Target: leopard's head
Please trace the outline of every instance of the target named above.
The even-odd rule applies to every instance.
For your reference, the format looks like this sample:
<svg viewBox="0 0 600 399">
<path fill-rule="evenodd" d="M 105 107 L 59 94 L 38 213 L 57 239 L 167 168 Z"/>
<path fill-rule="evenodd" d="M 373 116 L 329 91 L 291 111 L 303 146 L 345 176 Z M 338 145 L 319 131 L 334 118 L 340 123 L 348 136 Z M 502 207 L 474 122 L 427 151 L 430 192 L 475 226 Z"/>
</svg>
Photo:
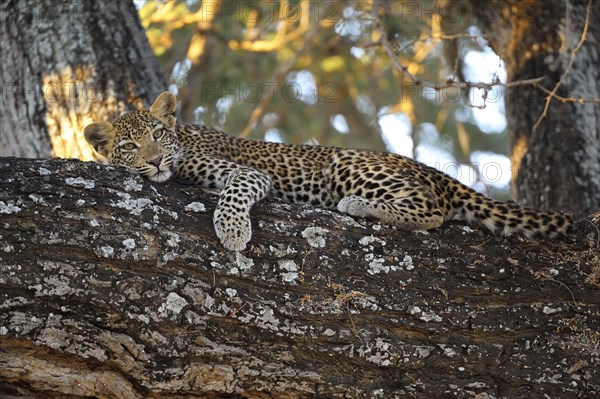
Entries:
<svg viewBox="0 0 600 399">
<path fill-rule="evenodd" d="M 172 176 L 173 163 L 178 155 L 179 145 L 175 128 L 176 122 L 176 98 L 171 92 L 165 92 L 159 95 L 149 110 L 126 112 L 112 124 L 105 122 L 93 123 L 85 127 L 84 132 L 85 139 L 93 146 L 98 153 L 107 158 L 111 164 L 124 166 L 137 173 L 154 181 L 160 182 L 165 181 Z"/>
</svg>

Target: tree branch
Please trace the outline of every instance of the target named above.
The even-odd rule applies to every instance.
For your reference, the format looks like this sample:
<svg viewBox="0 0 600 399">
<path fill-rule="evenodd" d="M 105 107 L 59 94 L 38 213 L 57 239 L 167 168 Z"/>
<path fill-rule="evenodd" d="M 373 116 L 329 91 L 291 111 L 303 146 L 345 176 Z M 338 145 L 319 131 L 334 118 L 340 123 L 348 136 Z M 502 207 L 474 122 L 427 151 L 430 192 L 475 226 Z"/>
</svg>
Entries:
<svg viewBox="0 0 600 399">
<path fill-rule="evenodd" d="M 528 242 L 501 239 L 457 222 L 430 232 L 402 232 L 390 227 L 311 207 L 286 204 L 273 200 L 260 202 L 253 211 L 254 236 L 248 251 L 238 254 L 222 250 L 211 226 L 216 197 L 194 186 L 151 183 L 118 168 L 69 160 L 30 160 L 7 158 L 0 160 L 0 391 L 14 397 L 43 398 L 82 398 L 233 397 L 238 398 L 369 397 L 518 396 L 526 390 L 531 397 L 590 397 L 600 394 L 598 286 L 589 276 L 599 273 L 598 252 L 583 242 Z"/>
</svg>

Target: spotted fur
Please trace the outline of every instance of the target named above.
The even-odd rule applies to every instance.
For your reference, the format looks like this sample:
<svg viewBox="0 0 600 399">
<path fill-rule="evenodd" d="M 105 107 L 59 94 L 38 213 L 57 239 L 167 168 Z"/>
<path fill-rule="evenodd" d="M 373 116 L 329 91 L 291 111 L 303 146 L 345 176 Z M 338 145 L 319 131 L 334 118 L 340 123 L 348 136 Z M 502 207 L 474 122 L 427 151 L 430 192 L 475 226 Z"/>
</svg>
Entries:
<svg viewBox="0 0 600 399">
<path fill-rule="evenodd" d="M 258 201 L 270 194 L 283 200 L 337 210 L 354 216 L 374 218 L 406 230 L 433 229 L 455 216 L 482 224 L 493 232 L 503 235 L 519 234 L 529 237 L 565 234 L 573 223 L 569 215 L 528 209 L 511 202 L 501 202 L 488 198 L 438 170 L 397 154 L 311 145 L 293 145 L 245 140 L 205 126 L 175 124 L 176 99 L 168 92 L 160 95 L 149 110 L 125 113 L 112 125 L 106 123 L 90 124 L 84 131 L 87 141 L 114 164 L 123 165 L 155 181 L 164 181 L 172 176 L 208 187 L 222 189 L 213 219 L 216 233 L 226 249 L 243 251 L 251 237 L 250 209 Z"/>
</svg>

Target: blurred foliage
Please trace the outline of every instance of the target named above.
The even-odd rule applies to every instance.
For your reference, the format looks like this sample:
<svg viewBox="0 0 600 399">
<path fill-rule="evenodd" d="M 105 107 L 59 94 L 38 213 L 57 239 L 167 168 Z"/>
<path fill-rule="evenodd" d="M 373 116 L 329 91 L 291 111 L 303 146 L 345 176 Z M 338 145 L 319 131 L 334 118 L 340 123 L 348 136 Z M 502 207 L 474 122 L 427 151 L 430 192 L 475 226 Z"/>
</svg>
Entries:
<svg viewBox="0 0 600 399">
<path fill-rule="evenodd" d="M 465 2 L 459 0 L 385 1 L 363 0 L 357 1 L 297 0 L 266 1 L 226 0 L 138 1 L 140 17 L 150 42 L 178 93 L 181 105 L 180 120 L 206 124 L 239 136 L 297 143 L 316 142 L 320 144 L 383 150 L 395 150 L 410 156 L 418 155 L 419 146 L 444 144 L 449 159 L 469 163 L 477 150 L 506 154 L 506 135 L 483 133 L 473 117 L 478 110 L 467 98 L 482 95 L 453 88 L 438 91 L 424 90 L 399 69 L 382 47 L 381 42 L 387 38 L 395 48 L 398 60 L 409 73 L 421 79 L 445 84 L 465 81 L 465 56 L 470 52 L 491 52 L 474 26 Z M 384 116 L 401 116 L 383 134 L 380 122 Z M 487 83 L 498 78 L 490 73 Z M 392 128 L 398 125 L 406 125 L 397 132 Z"/>
</svg>

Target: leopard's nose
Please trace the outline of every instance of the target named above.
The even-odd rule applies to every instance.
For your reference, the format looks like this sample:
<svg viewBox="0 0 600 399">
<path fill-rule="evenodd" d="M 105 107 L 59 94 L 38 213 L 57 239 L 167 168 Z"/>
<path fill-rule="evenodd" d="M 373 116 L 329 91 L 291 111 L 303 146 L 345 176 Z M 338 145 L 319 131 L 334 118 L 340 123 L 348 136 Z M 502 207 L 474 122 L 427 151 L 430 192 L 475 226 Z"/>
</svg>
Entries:
<svg viewBox="0 0 600 399">
<path fill-rule="evenodd" d="M 159 155 L 151 159 L 147 160 L 147 163 L 159 168 L 160 165 L 163 157 L 161 156 L 163 155 Z"/>
</svg>

